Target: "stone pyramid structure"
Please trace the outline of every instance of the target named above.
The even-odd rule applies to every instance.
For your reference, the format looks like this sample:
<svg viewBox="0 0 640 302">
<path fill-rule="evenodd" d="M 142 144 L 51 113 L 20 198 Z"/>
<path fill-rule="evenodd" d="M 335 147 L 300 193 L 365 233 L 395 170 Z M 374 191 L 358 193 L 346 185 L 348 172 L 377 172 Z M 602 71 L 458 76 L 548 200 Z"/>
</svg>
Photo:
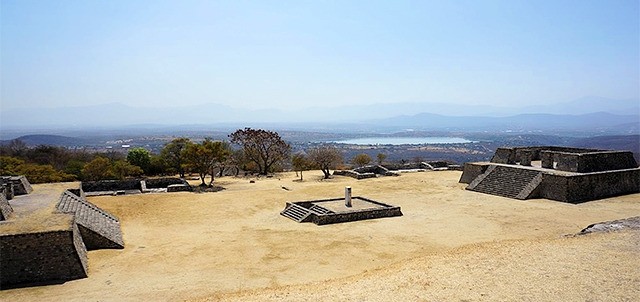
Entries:
<svg viewBox="0 0 640 302">
<path fill-rule="evenodd" d="M 468 184 L 467 190 L 522 200 L 534 198 L 543 198 L 575 204 L 620 195 L 640 193 L 640 168 L 630 151 L 603 150 L 550 146 L 526 146 L 528 147 L 498 148 L 490 162 L 466 163 L 459 182 Z"/>
<path fill-rule="evenodd" d="M 68 190 L 63 192 L 58 203 L 56 205 L 56 210 L 61 213 L 75 214 L 75 220 L 85 245 L 88 250 L 111 248 L 116 249 L 120 249 L 124 248 L 124 244 L 121 231 L 120 224 L 117 218 L 81 197 Z"/>
</svg>

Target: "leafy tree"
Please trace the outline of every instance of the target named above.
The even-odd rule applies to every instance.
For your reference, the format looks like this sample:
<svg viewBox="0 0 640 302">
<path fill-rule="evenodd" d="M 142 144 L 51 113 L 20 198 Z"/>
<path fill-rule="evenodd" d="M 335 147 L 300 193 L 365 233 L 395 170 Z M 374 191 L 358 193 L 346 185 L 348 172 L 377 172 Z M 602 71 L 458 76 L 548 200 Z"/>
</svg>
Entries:
<svg viewBox="0 0 640 302">
<path fill-rule="evenodd" d="M 85 164 L 85 162 L 75 159 L 70 159 L 66 164 L 62 172 L 73 175 L 78 179 L 82 178 L 82 170 Z"/>
<path fill-rule="evenodd" d="M 123 160 L 118 160 L 113 163 L 110 168 L 111 173 L 110 174 L 114 176 L 120 180 L 124 180 L 128 176 L 138 176 L 143 174 L 143 170 L 138 166 L 132 165 L 128 162 Z"/>
<path fill-rule="evenodd" d="M 161 152 L 161 156 L 166 161 L 167 165 L 174 169 L 179 174 L 181 178 L 185 178 L 185 166 L 184 151 L 188 145 L 193 143 L 189 139 L 184 137 L 180 137 L 173 140 L 169 143 L 165 145 Z"/>
<path fill-rule="evenodd" d="M 111 169 L 111 163 L 109 159 L 104 157 L 96 157 L 95 159 L 88 163 L 83 167 L 82 172 L 83 179 L 88 180 L 100 180 L 112 178 L 113 176 Z"/>
<path fill-rule="evenodd" d="M 53 182 L 70 181 L 74 180 L 74 176 L 69 174 L 62 173 L 54 169 L 54 167 L 50 165 L 42 165 L 27 163 L 19 166 L 19 174 L 26 176 L 30 183 L 42 183 Z"/>
<path fill-rule="evenodd" d="M 306 154 L 302 152 L 300 152 L 293 155 L 291 160 L 294 171 L 298 172 L 299 170 L 300 174 L 300 178 L 301 182 L 303 180 L 303 176 L 302 172 L 307 169 L 308 169 L 309 165 L 309 163 Z"/>
<path fill-rule="evenodd" d="M 229 135 L 232 143 L 242 146 L 243 152 L 247 160 L 256 164 L 259 173 L 264 175 L 268 174 L 276 163 L 281 163 L 289 158 L 289 154 L 291 149 L 290 145 L 283 140 L 277 132 L 258 129 L 244 128 L 246 129 L 239 129 Z"/>
<path fill-rule="evenodd" d="M 168 168 L 168 164 L 167 163 L 163 157 L 158 155 L 151 155 L 150 163 L 147 174 L 150 175 L 163 175 L 167 172 Z"/>
<path fill-rule="evenodd" d="M 202 186 L 206 186 L 205 179 L 206 175 L 211 175 L 211 180 L 208 186 L 211 186 L 214 180 L 214 169 L 217 164 L 225 160 L 229 153 L 229 149 L 227 143 L 218 141 L 213 141 L 209 138 L 207 138 L 200 144 L 188 144 L 185 150 L 184 156 L 186 160 L 187 166 L 198 174 L 202 182 Z"/>
<path fill-rule="evenodd" d="M 151 161 L 151 156 L 149 151 L 143 148 L 140 147 L 136 148 L 130 149 L 127 155 L 127 161 L 132 165 L 140 167 L 144 172 L 148 171 Z"/>
<path fill-rule="evenodd" d="M 309 151 L 309 158 L 310 162 L 314 163 L 324 174 L 324 178 L 327 179 L 330 177 L 330 173 L 329 169 L 335 169 L 335 167 L 343 162 L 343 155 L 339 150 L 334 147 L 330 146 L 324 146 Z"/>
<path fill-rule="evenodd" d="M 24 153 L 26 157 L 29 162 L 45 165 L 47 164 L 51 165 L 58 170 L 62 170 L 70 159 L 71 154 L 65 148 L 47 145 L 39 145 L 34 148 L 28 150 Z"/>
<path fill-rule="evenodd" d="M 364 166 L 370 163 L 372 159 L 371 158 L 370 156 L 364 153 L 360 153 L 360 154 L 355 155 L 353 159 L 352 158 L 352 163 L 360 167 Z"/>
<path fill-rule="evenodd" d="M 19 166 L 25 163 L 25 161 L 14 157 L 6 156 L 0 156 L 0 175 L 6 175 L 10 176 L 19 174 Z"/>
<path fill-rule="evenodd" d="M 377 156 L 377 161 L 378 165 L 382 165 L 382 164 L 387 157 L 384 153 L 378 153 Z"/>
</svg>

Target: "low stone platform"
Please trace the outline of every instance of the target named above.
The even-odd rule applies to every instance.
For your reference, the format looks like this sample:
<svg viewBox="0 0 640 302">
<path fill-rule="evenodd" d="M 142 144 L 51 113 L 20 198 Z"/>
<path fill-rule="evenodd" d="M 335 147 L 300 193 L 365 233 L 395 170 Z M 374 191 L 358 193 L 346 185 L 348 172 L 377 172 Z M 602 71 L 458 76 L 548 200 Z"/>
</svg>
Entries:
<svg viewBox="0 0 640 302">
<path fill-rule="evenodd" d="M 345 206 L 345 198 L 338 198 L 319 200 L 291 202 L 287 202 L 284 210 L 280 212 L 281 215 L 297 222 L 311 222 L 317 225 L 321 225 L 354 221 L 387 217 L 403 216 L 400 207 L 390 205 L 359 196 L 355 196 L 351 198 L 351 207 Z"/>
<path fill-rule="evenodd" d="M 70 191 L 59 185 L 40 185 L 29 194 L 17 196 L 6 203 L 13 210 L 6 220 L 0 221 L 0 289 L 64 282 L 70 280 L 87 277 L 87 249 L 108 248 L 123 248 L 123 243 L 119 223 L 116 218 L 86 200 L 81 190 Z M 77 192 L 84 197 L 76 196 Z"/>
</svg>

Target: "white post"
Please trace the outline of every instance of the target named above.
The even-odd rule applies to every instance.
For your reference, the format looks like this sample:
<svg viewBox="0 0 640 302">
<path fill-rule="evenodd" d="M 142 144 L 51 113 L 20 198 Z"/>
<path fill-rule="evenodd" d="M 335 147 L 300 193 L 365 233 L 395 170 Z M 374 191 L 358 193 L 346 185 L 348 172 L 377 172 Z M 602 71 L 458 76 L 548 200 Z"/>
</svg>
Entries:
<svg viewBox="0 0 640 302">
<path fill-rule="evenodd" d="M 352 206 L 351 201 L 351 192 L 352 194 L 351 188 L 350 186 L 346 186 L 345 189 L 345 205 L 346 207 L 350 207 Z"/>
</svg>

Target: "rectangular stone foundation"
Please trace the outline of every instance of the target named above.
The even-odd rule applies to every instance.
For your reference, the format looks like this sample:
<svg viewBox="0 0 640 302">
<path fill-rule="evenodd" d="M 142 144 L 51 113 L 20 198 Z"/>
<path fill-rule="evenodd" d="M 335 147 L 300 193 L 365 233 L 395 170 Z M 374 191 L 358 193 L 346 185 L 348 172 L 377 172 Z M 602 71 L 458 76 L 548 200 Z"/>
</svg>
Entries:
<svg viewBox="0 0 640 302">
<path fill-rule="evenodd" d="M 6 234 L 0 235 L 0 279 L 0 287 L 5 288 L 20 285 L 60 283 L 65 281 L 87 277 L 87 256 L 86 249 L 75 223 L 72 223 L 68 230 L 62 230 L 43 232 L 37 232 L 17 234 Z"/>
<path fill-rule="evenodd" d="M 347 222 L 388 217 L 403 216 L 400 207 L 390 205 L 362 197 L 352 197 L 352 207 L 348 207 L 344 206 L 345 198 L 338 198 L 287 203 L 281 215 L 299 222 L 311 222 L 317 225 L 322 225 Z M 297 217 L 292 217 L 287 213 L 292 208 L 296 208 L 300 211 L 306 211 L 307 215 L 301 215 Z"/>
</svg>

